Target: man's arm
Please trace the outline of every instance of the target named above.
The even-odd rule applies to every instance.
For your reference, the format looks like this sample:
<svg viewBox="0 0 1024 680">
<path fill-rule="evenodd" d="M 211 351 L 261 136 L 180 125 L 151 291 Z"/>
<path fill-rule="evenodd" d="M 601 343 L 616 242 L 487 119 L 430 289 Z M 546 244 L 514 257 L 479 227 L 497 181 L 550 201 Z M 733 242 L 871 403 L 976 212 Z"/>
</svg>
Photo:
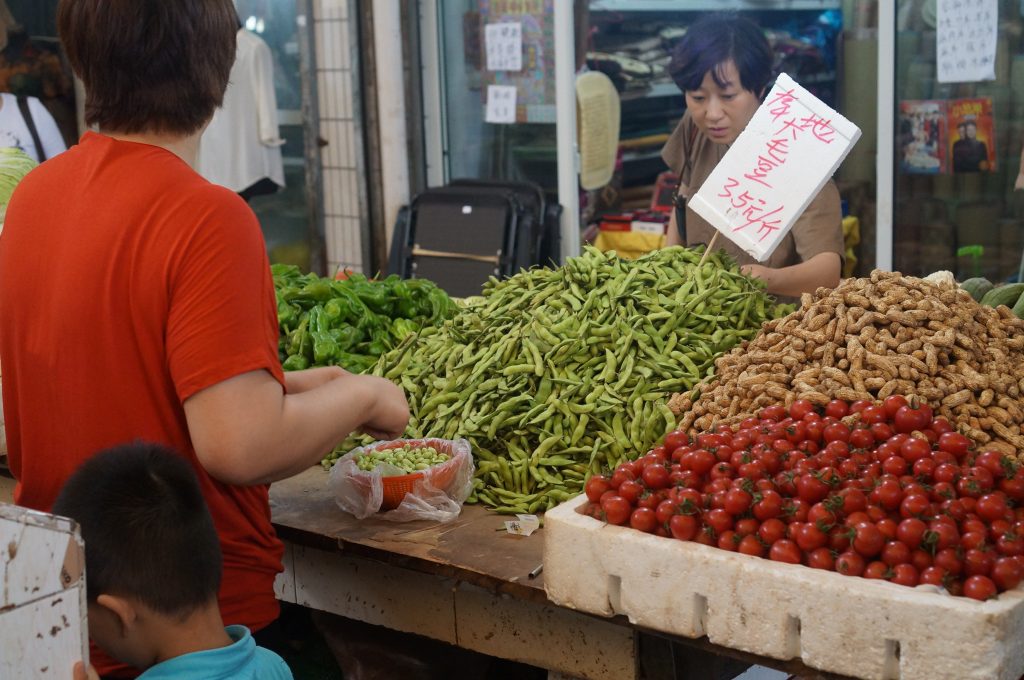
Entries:
<svg viewBox="0 0 1024 680">
<path fill-rule="evenodd" d="M 271 374 L 264 370 L 247 372 L 199 391 L 183 403 L 191 438 L 199 462 L 214 478 L 224 483 L 243 486 L 268 483 L 294 475 L 315 464 L 352 432 L 359 430 L 378 438 L 387 439 L 399 437 L 407 425 L 409 414 L 405 395 L 395 384 L 382 378 L 342 373 L 329 369 L 285 379 L 291 388 L 293 382 L 306 390 L 288 394 Z M 324 380 L 331 372 L 335 377 Z"/>
</svg>

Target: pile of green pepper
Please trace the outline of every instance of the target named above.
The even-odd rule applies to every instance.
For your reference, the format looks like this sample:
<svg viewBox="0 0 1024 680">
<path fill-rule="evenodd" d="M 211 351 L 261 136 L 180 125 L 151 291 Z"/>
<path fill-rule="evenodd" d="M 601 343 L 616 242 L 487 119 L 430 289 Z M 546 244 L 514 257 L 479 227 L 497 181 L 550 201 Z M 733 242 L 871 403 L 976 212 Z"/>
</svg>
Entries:
<svg viewBox="0 0 1024 680">
<path fill-rule="evenodd" d="M 438 324 L 455 314 L 456 306 L 447 294 L 431 282 L 423 279 L 400 280 L 396 275 L 374 282 L 359 273 L 342 280 L 323 278 L 311 273 L 305 275 L 293 265 L 274 264 L 271 268 L 275 287 L 280 332 L 279 353 L 284 370 L 299 370 L 314 366 L 338 365 L 352 372 L 363 373 L 374 366 L 378 358 L 424 327 Z"/>
<path fill-rule="evenodd" d="M 714 359 L 757 334 L 765 320 L 788 312 L 765 293 L 763 282 L 741 274 L 735 263 L 719 250 L 700 263 L 703 250 L 674 247 L 631 262 L 591 248 L 559 269 L 537 268 L 485 284 L 482 298 L 470 298 L 455 317 L 436 328 L 426 328 L 380 359 L 373 372 L 401 384 L 407 395 L 412 416 L 406 436 L 469 439 L 478 464 L 471 502 L 479 501 L 501 512 L 534 512 L 546 509 L 579 493 L 588 475 L 644 453 L 677 423 L 666 403 L 669 394 L 692 389 L 712 370 Z"/>
</svg>

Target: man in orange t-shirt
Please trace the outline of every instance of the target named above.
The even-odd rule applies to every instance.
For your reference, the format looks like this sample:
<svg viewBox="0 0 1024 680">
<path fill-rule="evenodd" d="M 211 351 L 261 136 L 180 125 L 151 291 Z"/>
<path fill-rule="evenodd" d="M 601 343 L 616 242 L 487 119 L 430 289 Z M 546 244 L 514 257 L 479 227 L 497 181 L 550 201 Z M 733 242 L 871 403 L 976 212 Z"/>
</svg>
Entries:
<svg viewBox="0 0 1024 680">
<path fill-rule="evenodd" d="M 306 469 L 355 429 L 390 438 L 403 431 L 409 414 L 403 393 L 392 382 L 328 368 L 283 374 L 277 355 L 278 333 L 275 298 L 262 235 L 252 211 L 231 191 L 208 183 L 193 171 L 199 137 L 221 100 L 233 60 L 236 16 L 231 0 L 178 0 L 172 3 L 131 0 L 62 0 L 58 10 L 59 31 L 73 68 L 86 84 L 86 118 L 101 131 L 87 133 L 76 147 L 37 168 L 22 182 L 10 203 L 0 246 L 0 351 L 10 464 L 17 481 L 16 503 L 48 511 L 64 481 L 84 459 L 104 448 L 137 439 L 171 445 L 194 465 L 221 541 L 224 565 L 220 602 L 224 621 L 260 630 L 277 617 L 272 581 L 281 568 L 282 547 L 270 524 L 267 484 Z M 131 678 L 131 670 L 97 657 L 99 672 Z"/>
</svg>

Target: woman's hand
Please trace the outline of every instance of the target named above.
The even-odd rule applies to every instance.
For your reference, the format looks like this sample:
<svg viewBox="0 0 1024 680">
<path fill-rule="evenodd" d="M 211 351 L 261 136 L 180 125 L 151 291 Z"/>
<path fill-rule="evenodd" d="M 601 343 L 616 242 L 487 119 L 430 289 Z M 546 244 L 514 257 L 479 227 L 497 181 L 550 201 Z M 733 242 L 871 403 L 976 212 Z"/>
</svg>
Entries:
<svg viewBox="0 0 1024 680">
<path fill-rule="evenodd" d="M 767 293 L 797 298 L 804 293 L 813 293 L 818 287 L 833 288 L 839 284 L 841 273 L 841 257 L 835 252 L 825 252 L 815 255 L 806 261 L 792 266 L 775 269 L 758 264 L 745 265 L 740 269 L 743 273 L 763 280 L 766 284 Z"/>
<path fill-rule="evenodd" d="M 97 671 L 90 665 L 87 669 L 82 662 L 77 662 L 74 667 L 73 672 L 73 680 L 100 680 Z"/>
</svg>

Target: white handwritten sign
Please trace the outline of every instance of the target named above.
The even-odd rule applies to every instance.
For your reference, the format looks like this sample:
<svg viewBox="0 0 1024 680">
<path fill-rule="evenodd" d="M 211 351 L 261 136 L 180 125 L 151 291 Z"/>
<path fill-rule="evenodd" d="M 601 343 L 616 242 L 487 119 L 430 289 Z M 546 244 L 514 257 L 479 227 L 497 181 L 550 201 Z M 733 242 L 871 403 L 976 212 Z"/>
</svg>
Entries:
<svg viewBox="0 0 1024 680">
<path fill-rule="evenodd" d="M 995 60 L 998 32 L 998 0 L 937 0 L 937 40 L 936 44 L 938 81 L 944 83 L 995 80 Z"/>
<path fill-rule="evenodd" d="M 488 85 L 485 117 L 485 121 L 489 123 L 516 123 L 516 106 L 517 92 L 515 86 Z"/>
<path fill-rule="evenodd" d="M 839 165 L 862 133 L 859 128 L 823 103 L 783 73 L 759 109 L 688 205 L 725 236 L 759 261 L 766 261 Z"/>
<path fill-rule="evenodd" d="M 522 70 L 522 27 L 520 23 L 508 22 L 487 24 L 485 28 L 485 37 L 487 61 L 487 71 L 510 71 L 517 72 Z"/>
</svg>

